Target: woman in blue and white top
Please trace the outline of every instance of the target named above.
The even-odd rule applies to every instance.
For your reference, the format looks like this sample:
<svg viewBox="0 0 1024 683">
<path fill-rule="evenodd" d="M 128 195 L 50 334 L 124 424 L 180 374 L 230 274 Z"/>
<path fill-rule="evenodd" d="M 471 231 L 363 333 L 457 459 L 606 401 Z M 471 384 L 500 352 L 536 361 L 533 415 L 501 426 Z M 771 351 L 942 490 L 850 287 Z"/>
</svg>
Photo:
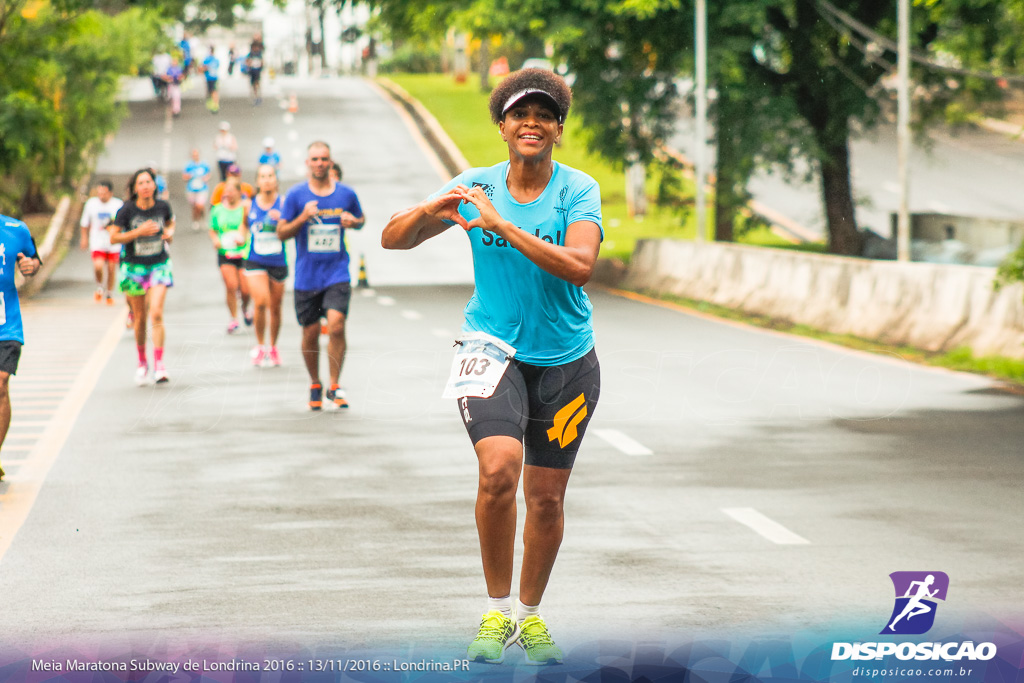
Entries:
<svg viewBox="0 0 1024 683">
<path fill-rule="evenodd" d="M 547 70 L 526 69 L 511 74 L 491 94 L 489 110 L 508 151 L 508 160 L 493 166 L 465 171 L 423 202 L 393 216 L 381 236 L 384 248 L 409 249 L 457 224 L 466 231 L 472 247 L 476 289 L 465 310 L 462 341 L 445 395 L 457 397 L 459 410 L 478 456 L 479 472 L 476 518 L 489 601 L 477 637 L 468 648 L 469 659 L 494 663 L 502 661 L 505 649 L 517 641 L 525 650 L 527 664 L 560 663 L 562 656 L 537 611 L 562 539 L 564 495 L 571 469 L 600 394 L 600 369 L 594 347 L 590 302 L 582 287 L 592 275 L 603 236 L 599 185 L 588 175 L 552 160 L 554 148 L 560 141 L 572 94 L 562 78 Z M 516 492 L 522 475 L 526 508 L 523 557 L 518 602 L 512 605 L 511 590 L 516 522 Z"/>
<path fill-rule="evenodd" d="M 264 164 L 258 168 L 256 182 L 258 193 L 247 205 L 248 220 L 251 237 L 249 252 L 245 262 L 245 272 L 254 306 L 254 328 L 258 346 L 252 352 L 253 363 L 257 366 L 279 366 L 281 362 L 276 344 L 281 324 L 282 299 L 289 271 L 282 242 L 275 232 L 281 217 L 283 202 L 278 190 L 279 186 L 276 171 L 272 165 Z M 265 343 L 267 328 L 269 316 L 269 343 Z"/>
</svg>

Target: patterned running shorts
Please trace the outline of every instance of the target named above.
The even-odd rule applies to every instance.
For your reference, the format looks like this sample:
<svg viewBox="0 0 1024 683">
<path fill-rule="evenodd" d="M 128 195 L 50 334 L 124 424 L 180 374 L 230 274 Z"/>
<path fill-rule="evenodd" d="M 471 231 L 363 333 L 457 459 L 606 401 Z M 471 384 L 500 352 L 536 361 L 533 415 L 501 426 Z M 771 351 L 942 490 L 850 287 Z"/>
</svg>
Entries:
<svg viewBox="0 0 1024 683">
<path fill-rule="evenodd" d="M 170 259 L 162 263 L 154 265 L 145 265 L 130 263 L 122 261 L 120 265 L 120 291 L 128 296 L 140 296 L 145 294 L 150 287 L 157 285 L 173 286 L 172 264 Z"/>
</svg>

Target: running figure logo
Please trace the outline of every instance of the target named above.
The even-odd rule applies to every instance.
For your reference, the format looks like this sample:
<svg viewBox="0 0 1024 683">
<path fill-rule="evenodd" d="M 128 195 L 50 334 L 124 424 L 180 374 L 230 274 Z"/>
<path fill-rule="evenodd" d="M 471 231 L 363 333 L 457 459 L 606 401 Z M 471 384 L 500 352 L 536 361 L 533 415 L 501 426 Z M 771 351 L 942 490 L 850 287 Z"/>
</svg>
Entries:
<svg viewBox="0 0 1024 683">
<path fill-rule="evenodd" d="M 936 615 L 937 600 L 945 601 L 949 584 L 949 578 L 947 574 L 938 571 L 922 572 L 904 571 L 890 574 L 896 594 L 895 604 L 887 625 L 880 634 L 924 635 L 932 626 Z"/>
</svg>

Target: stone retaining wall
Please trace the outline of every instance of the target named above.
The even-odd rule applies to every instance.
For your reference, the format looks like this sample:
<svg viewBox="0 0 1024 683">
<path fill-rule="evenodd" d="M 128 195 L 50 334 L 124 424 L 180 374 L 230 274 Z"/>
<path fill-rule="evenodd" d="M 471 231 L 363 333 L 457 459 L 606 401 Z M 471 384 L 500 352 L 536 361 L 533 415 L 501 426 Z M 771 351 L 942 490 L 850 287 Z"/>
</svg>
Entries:
<svg viewBox="0 0 1024 683">
<path fill-rule="evenodd" d="M 720 243 L 699 243 L 667 240 L 639 240 L 623 283 L 627 288 L 667 293 L 807 325 L 829 332 L 849 334 L 893 344 L 906 344 L 937 352 L 967 345 L 978 355 L 1000 355 L 1024 359 L 1024 286 L 1019 283 L 996 292 L 992 286 L 995 268 L 870 260 Z"/>
</svg>

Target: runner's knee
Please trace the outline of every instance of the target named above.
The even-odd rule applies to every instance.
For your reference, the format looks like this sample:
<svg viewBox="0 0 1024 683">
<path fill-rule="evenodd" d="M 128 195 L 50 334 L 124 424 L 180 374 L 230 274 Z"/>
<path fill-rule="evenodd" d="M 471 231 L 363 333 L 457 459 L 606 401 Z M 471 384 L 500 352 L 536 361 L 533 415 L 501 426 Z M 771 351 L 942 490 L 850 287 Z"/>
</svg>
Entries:
<svg viewBox="0 0 1024 683">
<path fill-rule="evenodd" d="M 508 438 L 488 439 L 477 444 L 476 448 L 479 460 L 479 485 L 480 493 L 489 497 L 514 496 L 518 487 L 521 468 L 522 451 L 519 442 Z"/>
<path fill-rule="evenodd" d="M 548 490 L 534 491 L 524 492 L 528 515 L 537 515 L 533 519 L 542 523 L 549 522 L 554 522 L 561 518 L 563 511 L 564 496 L 559 492 Z"/>
<path fill-rule="evenodd" d="M 344 340 L 345 336 L 345 321 L 343 317 L 340 320 L 328 321 L 328 334 L 332 340 Z"/>
<path fill-rule="evenodd" d="M 481 498 L 492 499 L 514 498 L 518 487 L 518 473 L 511 468 L 505 467 L 485 468 L 481 466 L 479 482 L 479 494 Z"/>
</svg>

